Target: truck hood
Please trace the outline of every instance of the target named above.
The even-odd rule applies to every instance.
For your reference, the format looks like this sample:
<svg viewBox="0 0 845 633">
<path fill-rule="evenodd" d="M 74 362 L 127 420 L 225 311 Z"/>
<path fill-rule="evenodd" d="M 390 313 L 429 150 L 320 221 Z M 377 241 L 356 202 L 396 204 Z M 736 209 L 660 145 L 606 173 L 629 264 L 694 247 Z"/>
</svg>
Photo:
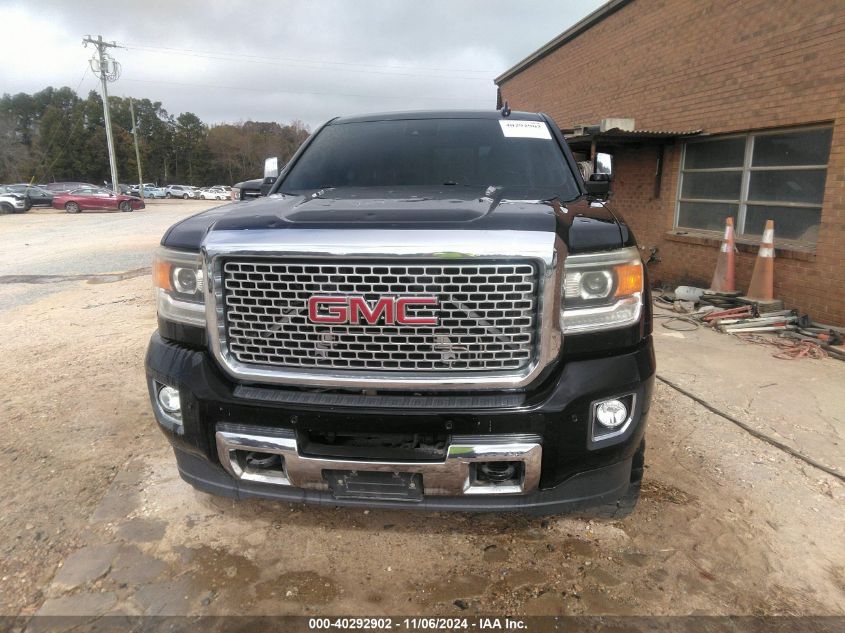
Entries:
<svg viewBox="0 0 845 633">
<path fill-rule="evenodd" d="M 197 251 L 210 231 L 325 229 L 363 230 L 386 229 L 431 230 L 510 230 L 556 232 L 567 245 L 570 253 L 619 248 L 633 243 L 628 229 L 606 205 L 591 203 L 584 198 L 563 202 L 554 198 L 547 200 L 526 200 L 524 193 L 491 187 L 485 189 L 446 186 L 437 188 L 366 188 L 327 189 L 295 195 L 277 194 L 250 202 L 225 205 L 186 219 L 170 228 L 161 241 L 164 246 Z"/>
</svg>

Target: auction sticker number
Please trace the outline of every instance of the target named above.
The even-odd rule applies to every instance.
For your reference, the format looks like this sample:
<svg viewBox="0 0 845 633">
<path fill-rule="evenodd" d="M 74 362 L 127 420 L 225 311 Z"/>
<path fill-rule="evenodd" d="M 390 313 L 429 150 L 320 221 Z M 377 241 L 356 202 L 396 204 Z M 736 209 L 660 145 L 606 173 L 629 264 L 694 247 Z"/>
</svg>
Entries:
<svg viewBox="0 0 845 633">
<path fill-rule="evenodd" d="M 308 626 L 310 630 L 327 630 L 332 629 L 355 630 L 387 630 L 393 628 L 393 623 L 391 618 L 373 618 L 361 617 L 359 618 L 310 618 L 308 621 Z"/>
<path fill-rule="evenodd" d="M 511 138 L 522 138 L 551 139 L 551 134 L 545 122 L 539 121 L 511 120 L 498 120 L 504 136 Z"/>
</svg>

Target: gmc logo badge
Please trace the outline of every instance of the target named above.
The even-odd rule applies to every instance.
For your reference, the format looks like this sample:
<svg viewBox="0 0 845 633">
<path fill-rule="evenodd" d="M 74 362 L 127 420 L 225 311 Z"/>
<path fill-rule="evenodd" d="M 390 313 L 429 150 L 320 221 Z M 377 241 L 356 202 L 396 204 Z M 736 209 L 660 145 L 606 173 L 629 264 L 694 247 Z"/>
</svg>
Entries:
<svg viewBox="0 0 845 633">
<path fill-rule="evenodd" d="M 439 305 L 437 298 L 432 296 L 408 296 L 382 297 L 372 305 L 362 296 L 315 296 L 310 297 L 308 301 L 308 318 L 312 323 L 325 324 L 351 324 L 356 325 L 362 322 L 374 326 L 382 320 L 384 325 L 436 326 L 438 322 L 437 317 L 428 317 L 414 316 L 407 313 L 414 308 Z"/>
</svg>

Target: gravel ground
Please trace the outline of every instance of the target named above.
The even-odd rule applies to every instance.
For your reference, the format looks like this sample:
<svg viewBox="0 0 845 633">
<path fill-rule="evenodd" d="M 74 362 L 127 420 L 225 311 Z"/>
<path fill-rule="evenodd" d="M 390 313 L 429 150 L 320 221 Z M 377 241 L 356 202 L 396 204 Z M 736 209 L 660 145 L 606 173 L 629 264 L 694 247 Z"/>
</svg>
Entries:
<svg viewBox="0 0 845 633">
<path fill-rule="evenodd" d="M 0 447 L 0 614 L 418 614 L 845 614 L 845 488 L 842 483 L 758 440 L 662 384 L 658 384 L 649 424 L 647 466 L 641 503 L 631 517 L 618 521 L 315 508 L 259 501 L 237 503 L 196 492 L 179 479 L 168 445 L 155 427 L 143 379 L 143 353 L 156 321 L 149 278 L 142 274 L 163 231 L 172 222 L 208 204 L 176 201 L 150 204 L 147 211 L 130 214 L 65 214 L 45 212 L 0 217 L 0 373 L 5 387 L 0 397 L 4 434 Z M 734 361 L 745 350 L 723 336 L 701 331 L 694 340 L 657 331 L 658 361 L 697 392 L 762 422 L 771 418 L 765 399 L 734 395 L 719 372 L 686 351 L 693 343 Z M 786 434 L 790 424 L 817 430 L 796 435 L 796 445 L 809 452 L 825 427 L 842 431 L 842 418 L 830 402 L 817 409 L 800 400 L 778 407 L 779 421 L 766 428 Z M 832 361 L 769 362 L 782 392 L 810 366 L 818 380 L 841 385 L 841 368 Z M 842 404 L 841 389 L 829 397 Z"/>
<path fill-rule="evenodd" d="M 169 226 L 180 219 L 219 204 L 206 201 L 171 201 L 147 200 L 147 209 L 130 213 L 101 212 L 87 211 L 76 215 L 52 209 L 34 209 L 27 214 L 0 216 L 0 234 L 3 246 L 0 250 L 0 310 L 28 303 L 36 298 L 62 291 L 79 280 L 74 277 L 117 272 L 127 273 L 138 271 L 144 274 L 151 265 L 154 245 Z M 24 276 L 26 283 L 11 283 Z M 65 276 L 65 280 L 55 278 Z"/>
</svg>

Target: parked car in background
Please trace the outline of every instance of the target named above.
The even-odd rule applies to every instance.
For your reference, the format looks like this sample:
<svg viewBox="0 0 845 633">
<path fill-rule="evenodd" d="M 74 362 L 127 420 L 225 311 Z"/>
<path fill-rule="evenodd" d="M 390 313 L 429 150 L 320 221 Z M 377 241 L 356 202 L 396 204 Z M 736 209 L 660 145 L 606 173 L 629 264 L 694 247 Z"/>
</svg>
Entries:
<svg viewBox="0 0 845 633">
<path fill-rule="evenodd" d="M 153 186 L 149 187 L 145 186 L 144 189 L 144 198 L 160 198 L 162 199 L 166 197 L 166 192 L 165 188 L 161 187 Z"/>
<path fill-rule="evenodd" d="M 140 186 L 142 185 L 137 184 L 133 184 L 129 186 L 130 190 L 130 195 L 140 196 Z M 142 183 L 145 190 L 149 188 L 153 188 L 156 186 L 155 183 Z"/>
<path fill-rule="evenodd" d="M 228 199 L 230 194 L 226 191 L 221 188 L 215 187 L 210 187 L 208 188 L 200 189 L 200 199 L 219 200 L 224 200 Z"/>
<path fill-rule="evenodd" d="M 7 190 L 15 193 L 19 193 L 29 197 L 33 206 L 44 206 L 51 207 L 54 193 L 39 186 L 22 183 L 20 184 L 14 184 L 5 186 Z"/>
<path fill-rule="evenodd" d="M 230 190 L 230 196 L 233 201 L 246 201 L 255 199 L 267 195 L 278 177 L 280 173 L 279 165 L 277 156 L 265 159 L 264 174 L 263 178 L 244 181 L 235 184 Z"/>
<path fill-rule="evenodd" d="M 165 198 L 182 198 L 184 199 L 197 198 L 200 196 L 193 187 L 185 185 L 171 185 L 166 188 Z"/>
<path fill-rule="evenodd" d="M 41 187 L 54 193 L 71 191 L 81 187 L 96 187 L 96 185 L 84 182 L 55 182 L 38 185 Z"/>
<path fill-rule="evenodd" d="M 255 199 L 266 194 L 272 184 L 267 182 L 267 179 L 261 178 L 238 182 L 230 189 L 230 196 L 233 201 L 247 201 Z"/>
<path fill-rule="evenodd" d="M 144 183 L 143 188 L 143 198 L 165 198 L 165 188 L 159 187 L 154 183 Z M 130 195 L 141 197 L 140 186 L 138 185 L 133 185 L 130 189 Z"/>
<path fill-rule="evenodd" d="M 28 211 L 31 207 L 31 201 L 26 195 L 8 190 L 6 187 L 0 187 L 0 214 L 21 213 Z"/>
<path fill-rule="evenodd" d="M 133 195 L 131 192 L 131 186 L 126 184 L 120 184 L 120 182 L 117 186 L 117 191 L 122 194 L 127 195 Z M 103 188 L 109 191 L 114 191 L 115 189 L 110 182 L 104 182 Z"/>
<path fill-rule="evenodd" d="M 78 188 L 72 191 L 55 195 L 53 199 L 53 208 L 64 209 L 69 213 L 77 213 L 83 210 L 118 210 L 126 212 L 145 208 L 145 204 L 140 198 L 124 194 L 116 194 L 111 191 L 97 187 L 90 186 Z"/>
</svg>

